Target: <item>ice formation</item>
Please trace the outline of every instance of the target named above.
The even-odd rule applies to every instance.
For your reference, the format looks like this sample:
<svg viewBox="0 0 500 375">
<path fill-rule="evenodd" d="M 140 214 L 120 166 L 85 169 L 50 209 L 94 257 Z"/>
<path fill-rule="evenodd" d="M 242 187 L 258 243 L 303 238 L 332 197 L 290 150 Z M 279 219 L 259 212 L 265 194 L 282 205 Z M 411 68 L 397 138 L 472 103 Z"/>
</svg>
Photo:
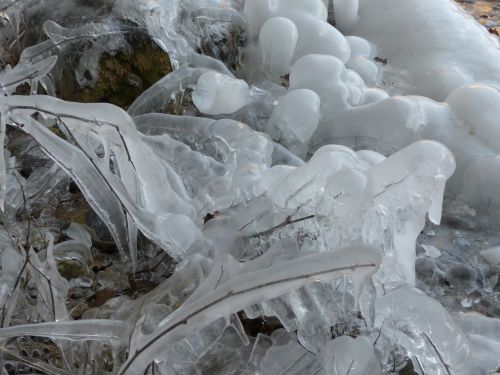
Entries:
<svg viewBox="0 0 500 375">
<path fill-rule="evenodd" d="M 0 142 L 5 146 L 0 158 L 0 266 L 0 364 L 2 373 L 191 374 L 490 374 L 500 369 L 500 256 L 497 226 L 500 221 L 500 42 L 449 0 L 148 0 L 113 0 L 103 5 L 92 2 L 11 0 L 1 2 Z M 145 38 L 168 54 L 173 70 L 140 93 L 126 109 L 105 103 L 82 103 L 60 99 L 62 91 L 97 89 L 98 82 L 124 71 L 129 87 L 143 87 L 137 73 L 121 65 L 136 46 L 130 36 Z"/>
</svg>

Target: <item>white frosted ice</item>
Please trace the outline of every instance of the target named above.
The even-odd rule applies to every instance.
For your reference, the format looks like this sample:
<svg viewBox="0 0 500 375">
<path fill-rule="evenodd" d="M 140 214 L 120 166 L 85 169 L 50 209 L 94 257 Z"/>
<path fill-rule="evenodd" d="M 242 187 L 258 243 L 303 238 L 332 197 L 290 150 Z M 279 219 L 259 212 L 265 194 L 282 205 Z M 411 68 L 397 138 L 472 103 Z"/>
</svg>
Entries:
<svg viewBox="0 0 500 375">
<path fill-rule="evenodd" d="M 272 132 L 273 128 L 279 129 L 283 135 L 285 145 L 293 145 L 294 142 L 305 143 L 310 139 L 316 130 L 320 119 L 320 99 L 315 92 L 307 89 L 298 89 L 289 92 L 281 98 L 278 104 L 273 111 L 269 120 L 269 131 Z"/>
<path fill-rule="evenodd" d="M 469 133 L 475 136 L 486 146 L 495 152 L 500 154 L 500 124 L 499 120 L 500 114 L 500 94 L 498 89 L 484 85 L 473 85 L 464 86 L 452 92 L 446 99 L 446 101 L 456 115 L 460 120 L 462 126 L 464 126 Z"/>
<path fill-rule="evenodd" d="M 365 38 L 377 45 L 377 53 L 380 58 L 388 60 L 384 70 L 384 78 L 387 88 L 396 93 L 423 95 L 435 100 L 444 100 L 451 91 L 465 84 L 483 82 L 500 83 L 500 66 L 496 63 L 500 57 L 499 42 L 497 38 L 471 19 L 455 2 L 447 0 L 408 0 L 403 3 L 397 0 L 388 0 L 374 1 L 360 1 L 359 13 L 360 19 L 356 26 L 350 30 L 351 34 Z M 410 30 L 419 30 L 419 32 L 407 32 Z"/>
<path fill-rule="evenodd" d="M 109 372 L 120 374 L 229 373 L 256 374 L 394 374 L 412 369 L 419 374 L 462 375 L 494 373 L 500 364 L 499 319 L 456 311 L 477 311 L 498 317 L 498 270 L 500 256 L 496 226 L 500 221 L 500 42 L 449 0 L 118 0 L 108 7 L 72 0 L 48 10 L 43 2 L 24 0 L 1 4 L 0 55 L 0 144 L 6 146 L 0 157 L 0 203 L 3 207 L 0 230 L 0 338 L 49 337 L 64 357 L 64 371 L 56 363 L 32 362 L 46 373 Z M 134 50 L 133 34 L 147 35 L 169 54 L 174 70 L 142 92 L 125 111 L 110 104 L 68 102 L 55 97 L 70 83 L 93 87 L 98 81 L 100 57 Z M 95 230 L 78 218 L 62 216 L 77 192 L 82 195 L 110 233 L 115 245 L 103 258 L 112 259 L 96 277 L 117 295 L 93 308 L 88 296 L 75 308 L 74 301 L 90 287 L 95 294 L 92 267 L 100 267 L 102 242 Z M 23 19 L 44 32 L 43 41 L 18 52 L 10 49 L 23 45 Z M 81 264 L 84 276 L 63 278 L 60 261 Z M 26 356 L 5 339 L 6 358 L 13 363 Z M 83 304 L 85 312 L 78 323 L 72 316 Z M 14 53 L 19 52 L 19 65 L 9 67 Z M 21 94 L 24 83 L 30 87 L 28 95 Z M 142 86 L 133 74 L 126 78 Z M 137 281 L 148 285 L 139 291 Z"/>
<path fill-rule="evenodd" d="M 274 75 L 283 75 L 289 72 L 293 55 L 297 44 L 298 34 L 295 24 L 287 18 L 279 17 L 275 17 L 266 21 L 260 30 L 259 37 L 259 44 L 262 54 L 263 64 L 270 73 Z"/>
<path fill-rule="evenodd" d="M 250 100 L 249 87 L 245 81 L 232 78 L 226 75 L 214 72 L 207 72 L 200 77 L 192 95 L 193 102 L 202 113 L 215 115 L 216 114 L 229 114 L 234 112 L 246 105 Z"/>
<path fill-rule="evenodd" d="M 355 26 L 359 19 L 358 13 L 359 9 L 359 0 L 333 0 L 333 5 L 335 13 L 335 23 L 338 28 L 342 33 L 346 34 L 351 32 L 354 26 Z"/>
</svg>

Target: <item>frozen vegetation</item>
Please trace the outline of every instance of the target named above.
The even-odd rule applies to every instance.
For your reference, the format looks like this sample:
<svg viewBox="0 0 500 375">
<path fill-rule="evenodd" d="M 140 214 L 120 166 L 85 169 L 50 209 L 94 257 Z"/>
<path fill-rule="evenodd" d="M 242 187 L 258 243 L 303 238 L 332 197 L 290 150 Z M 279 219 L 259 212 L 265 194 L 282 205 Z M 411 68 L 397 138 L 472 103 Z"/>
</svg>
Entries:
<svg viewBox="0 0 500 375">
<path fill-rule="evenodd" d="M 500 169 L 500 44 L 497 38 L 449 0 L 0 0 L 0 142 L 4 147 L 0 157 L 0 374 L 281 374 L 368 375 L 387 374 L 479 375 L 500 372 Z"/>
</svg>

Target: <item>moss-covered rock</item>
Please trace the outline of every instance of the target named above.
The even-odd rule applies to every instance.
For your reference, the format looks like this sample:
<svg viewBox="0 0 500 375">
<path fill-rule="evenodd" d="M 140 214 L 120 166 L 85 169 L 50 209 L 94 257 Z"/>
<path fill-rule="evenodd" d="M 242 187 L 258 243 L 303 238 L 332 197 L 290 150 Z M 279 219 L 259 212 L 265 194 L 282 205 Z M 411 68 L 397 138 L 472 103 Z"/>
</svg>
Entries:
<svg viewBox="0 0 500 375">
<path fill-rule="evenodd" d="M 171 62 L 168 55 L 153 41 L 139 35 L 128 36 L 128 42 L 131 47 L 130 51 L 121 50 L 113 54 L 104 52 L 99 59 L 98 70 L 98 79 L 93 87 L 79 87 L 72 71 L 68 69 L 63 69 L 59 89 L 59 95 L 62 99 L 83 102 L 105 102 L 114 104 L 123 108 L 127 108 L 139 94 L 172 70 Z"/>
</svg>

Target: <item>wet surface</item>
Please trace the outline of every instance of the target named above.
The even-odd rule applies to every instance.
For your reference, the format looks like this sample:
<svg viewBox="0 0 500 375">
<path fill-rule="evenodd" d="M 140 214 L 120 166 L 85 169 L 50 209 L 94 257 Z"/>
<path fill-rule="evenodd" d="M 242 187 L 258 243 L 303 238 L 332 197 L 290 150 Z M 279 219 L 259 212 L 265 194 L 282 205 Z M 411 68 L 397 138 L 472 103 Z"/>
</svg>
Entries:
<svg viewBox="0 0 500 375">
<path fill-rule="evenodd" d="M 458 3 L 471 14 L 484 26 L 493 34 L 498 35 L 500 34 L 500 1 L 496 0 L 492 1 L 476 0 L 478 1 L 470 0 L 457 0 Z"/>
</svg>

